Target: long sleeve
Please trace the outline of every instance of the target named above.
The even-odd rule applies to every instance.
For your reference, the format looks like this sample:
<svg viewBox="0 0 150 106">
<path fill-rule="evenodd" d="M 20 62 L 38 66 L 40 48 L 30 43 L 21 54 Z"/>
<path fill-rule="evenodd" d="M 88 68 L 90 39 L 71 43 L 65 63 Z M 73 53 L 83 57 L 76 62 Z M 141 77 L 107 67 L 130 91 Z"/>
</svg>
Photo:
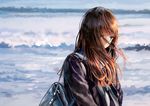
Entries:
<svg viewBox="0 0 150 106">
<path fill-rule="evenodd" d="M 117 79 L 117 83 L 118 82 L 116 86 L 115 87 L 116 91 L 117 89 L 117 95 L 119 103 L 119 106 L 122 106 L 123 96 L 123 92 L 120 81 L 119 82 L 118 74 L 116 75 Z"/>
<path fill-rule="evenodd" d="M 120 82 L 119 82 L 116 88 L 117 88 L 118 94 L 118 98 L 120 106 L 122 106 L 123 96 L 123 90 L 122 90 Z"/>
<path fill-rule="evenodd" d="M 92 95 L 89 90 L 89 86 L 88 83 L 85 78 L 85 74 L 83 70 L 82 69 L 81 64 L 80 64 L 78 59 L 74 57 L 70 57 L 72 58 L 66 59 L 66 64 L 64 70 L 64 81 L 65 85 L 66 85 L 65 87 L 67 88 L 68 86 L 66 84 L 67 84 L 66 81 L 67 80 L 70 87 L 71 88 L 69 88 L 72 93 L 76 99 L 76 105 L 74 106 L 97 106 L 92 96 Z"/>
</svg>

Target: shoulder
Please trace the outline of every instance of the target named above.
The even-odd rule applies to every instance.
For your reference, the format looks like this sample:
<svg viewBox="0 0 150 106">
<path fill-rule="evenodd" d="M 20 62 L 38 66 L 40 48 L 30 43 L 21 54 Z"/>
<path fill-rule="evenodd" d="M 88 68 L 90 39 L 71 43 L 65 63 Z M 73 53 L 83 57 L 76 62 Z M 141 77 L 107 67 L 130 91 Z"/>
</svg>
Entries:
<svg viewBox="0 0 150 106">
<path fill-rule="evenodd" d="M 68 54 L 65 59 L 64 62 L 67 62 L 72 63 L 73 62 L 78 63 L 84 61 L 76 55 L 75 52 L 71 52 L 73 53 Z"/>
<path fill-rule="evenodd" d="M 77 56 L 76 56 L 74 52 L 73 52 L 68 55 L 66 57 L 64 61 L 63 67 L 64 71 L 64 72 L 69 73 L 73 73 L 71 74 L 76 73 L 77 73 L 81 75 L 85 76 L 86 72 L 85 70 L 84 72 L 85 68 L 84 65 L 82 63 L 83 60 Z"/>
</svg>

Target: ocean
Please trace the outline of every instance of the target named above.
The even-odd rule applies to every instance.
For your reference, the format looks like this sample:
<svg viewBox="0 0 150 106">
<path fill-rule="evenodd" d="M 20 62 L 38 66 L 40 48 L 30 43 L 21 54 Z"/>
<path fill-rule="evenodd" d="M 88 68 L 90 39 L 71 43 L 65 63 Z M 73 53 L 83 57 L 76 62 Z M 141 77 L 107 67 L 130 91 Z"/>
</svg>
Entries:
<svg viewBox="0 0 150 106">
<path fill-rule="evenodd" d="M 7 7 L 1 6 L 0 9 L 0 86 L 0 106 L 37 106 L 42 98 L 46 91 L 52 83 L 58 80 L 57 72 L 61 66 L 66 56 L 74 50 L 75 39 L 77 35 L 83 15 L 86 10 L 81 8 L 77 9 L 76 8 L 70 9 L 72 8 L 67 9 L 63 8 L 56 9 L 45 7 Z M 124 92 L 123 106 L 149 106 L 150 94 L 150 52 L 150 10 L 137 10 L 113 9 L 114 14 L 118 20 L 119 26 L 119 39 L 118 46 L 123 49 L 127 57 L 127 63 L 124 71 L 123 72 L 123 77 L 120 81 Z M 118 62 L 122 69 L 123 66 L 123 62 L 121 57 Z"/>
</svg>

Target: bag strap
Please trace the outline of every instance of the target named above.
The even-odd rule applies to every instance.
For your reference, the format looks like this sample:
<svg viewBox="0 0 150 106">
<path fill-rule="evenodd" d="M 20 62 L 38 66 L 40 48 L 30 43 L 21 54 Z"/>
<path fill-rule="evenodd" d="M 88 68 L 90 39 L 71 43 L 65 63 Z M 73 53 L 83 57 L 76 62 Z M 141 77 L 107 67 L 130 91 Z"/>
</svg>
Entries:
<svg viewBox="0 0 150 106">
<path fill-rule="evenodd" d="M 82 54 L 77 53 L 77 52 L 73 53 L 74 56 L 76 56 L 78 58 L 82 59 L 82 60 L 86 58 Z M 61 79 L 63 72 L 62 68 L 58 72 L 57 74 L 59 74 L 59 79 L 58 79 L 58 82 L 60 82 L 60 79 Z M 86 76 L 86 70 L 83 63 L 81 62 L 81 66 Z M 75 98 L 72 93 L 70 93 L 71 94 L 71 98 L 73 98 L 73 102 L 75 100 Z M 70 86 L 67 80 L 66 81 L 68 83 L 68 86 L 70 88 Z M 63 67 L 63 66 L 62 66 Z M 59 73 L 60 73 L 60 74 Z"/>
<path fill-rule="evenodd" d="M 59 75 L 59 79 L 58 79 L 58 82 L 60 82 L 60 79 L 61 79 L 63 73 L 63 69 L 62 68 L 58 72 L 57 74 Z M 73 53 L 74 56 L 76 56 L 77 58 L 84 59 L 83 55 L 82 55 L 78 53 L 77 52 Z M 71 94 L 71 97 L 73 100 L 72 100 L 72 104 L 76 98 L 73 95 L 72 93 L 70 93 Z M 86 75 L 86 70 L 83 64 L 81 64 L 81 66 L 83 68 Z M 68 86 L 70 88 L 70 86 L 67 80 L 66 81 L 68 83 Z M 59 73 L 61 73 L 59 74 Z M 63 66 L 62 66 L 63 67 Z"/>
<path fill-rule="evenodd" d="M 62 72 L 62 67 L 57 73 L 59 76 L 58 82 L 60 82 L 60 81 L 62 74 L 63 70 Z M 59 73 L 60 73 L 60 74 L 59 75 Z"/>
<path fill-rule="evenodd" d="M 58 81 L 60 84 L 60 80 L 62 76 L 63 72 L 62 68 L 58 71 L 57 75 L 58 73 L 59 77 Z M 69 106 L 73 106 L 72 105 L 70 105 L 74 103 L 76 98 L 75 98 L 71 92 L 70 91 L 70 95 L 72 99 L 72 100 Z M 67 80 L 66 81 L 67 83 L 69 88 L 71 88 Z M 62 67 L 63 67 L 63 66 L 62 65 Z M 59 73 L 60 73 L 60 74 L 59 75 Z"/>
</svg>

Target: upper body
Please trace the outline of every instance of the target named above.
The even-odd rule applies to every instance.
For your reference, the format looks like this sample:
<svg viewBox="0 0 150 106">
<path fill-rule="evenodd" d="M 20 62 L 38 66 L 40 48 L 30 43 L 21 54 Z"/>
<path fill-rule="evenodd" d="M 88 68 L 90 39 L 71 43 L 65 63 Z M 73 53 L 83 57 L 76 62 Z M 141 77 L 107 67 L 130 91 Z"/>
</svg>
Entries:
<svg viewBox="0 0 150 106">
<path fill-rule="evenodd" d="M 119 54 L 123 55 L 123 51 L 121 54 L 120 49 L 120 47 L 118 50 L 117 44 L 119 35 L 118 32 L 118 25 L 117 20 L 113 14 L 111 10 L 101 7 L 95 7 L 93 8 L 88 10 L 85 14 L 81 23 L 77 38 L 76 39 L 75 48 L 74 52 L 73 52 L 67 56 L 62 67 L 64 71 L 64 86 L 67 90 L 68 96 L 69 94 L 70 96 L 69 91 L 73 94 L 76 99 L 76 103 L 73 105 L 75 106 L 118 106 L 112 102 L 115 101 L 110 99 L 112 95 L 106 94 L 104 99 L 101 92 L 101 87 L 106 88 L 106 87 L 110 87 L 114 94 L 117 98 L 119 102 L 119 106 L 123 105 L 122 104 L 123 96 L 123 92 L 121 88 L 121 85 L 118 78 L 118 72 L 121 71 L 118 64 L 117 64 L 116 60 Z M 87 58 L 84 60 L 78 58 L 73 54 L 76 52 L 80 53 Z M 82 63 L 84 64 L 79 64 Z"/>
<path fill-rule="evenodd" d="M 80 59 L 75 56 L 74 53 L 72 53 L 68 55 L 64 62 L 64 67 L 63 65 L 64 73 L 64 86 L 67 91 L 68 91 L 67 93 L 73 93 L 73 94 L 76 99 L 76 101 L 74 105 L 72 106 L 105 106 L 103 102 L 102 98 L 98 91 L 98 85 L 94 82 L 96 82 L 96 80 L 91 74 L 89 69 L 88 68 L 88 64 L 87 66 L 86 61 Z M 119 106 L 122 106 L 123 92 L 120 83 L 119 82 L 117 86 L 116 84 L 115 88 L 112 87 L 112 89 L 117 96 L 119 101 Z M 86 72 L 84 71 L 82 66 L 81 66 L 80 62 L 82 62 L 84 65 L 86 69 Z M 111 99 L 110 104 L 110 106 L 115 106 L 115 105 Z M 76 51 L 79 53 L 83 55 L 81 51 Z M 69 95 L 71 94 L 67 94 Z"/>
</svg>

